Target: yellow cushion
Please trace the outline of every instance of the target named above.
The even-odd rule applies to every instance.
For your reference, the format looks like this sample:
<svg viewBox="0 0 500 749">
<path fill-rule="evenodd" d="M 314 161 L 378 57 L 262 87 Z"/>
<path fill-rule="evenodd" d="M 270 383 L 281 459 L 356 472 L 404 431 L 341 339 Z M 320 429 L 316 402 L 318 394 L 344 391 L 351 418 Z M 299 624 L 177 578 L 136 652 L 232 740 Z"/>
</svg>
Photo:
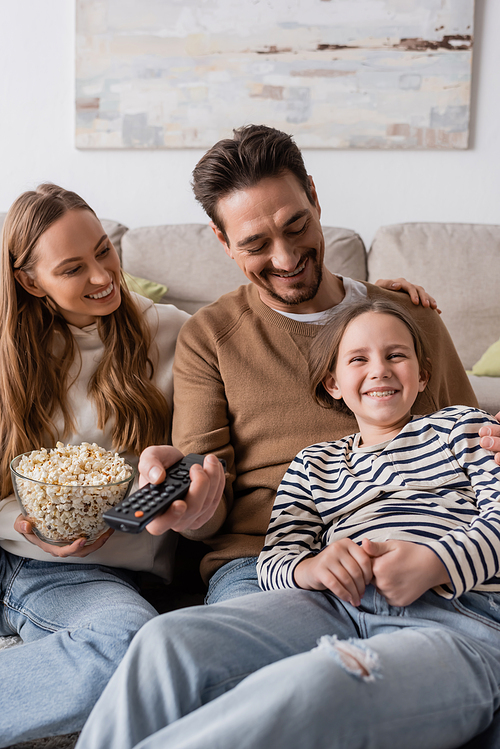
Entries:
<svg viewBox="0 0 500 749">
<path fill-rule="evenodd" d="M 124 277 L 128 289 L 154 301 L 157 304 L 166 293 L 168 289 L 165 285 L 146 279 L 134 276 L 124 271 L 123 272 Z"/>
<path fill-rule="evenodd" d="M 473 375 L 481 376 L 500 377 L 500 339 L 490 346 L 473 367 L 471 371 Z"/>
</svg>

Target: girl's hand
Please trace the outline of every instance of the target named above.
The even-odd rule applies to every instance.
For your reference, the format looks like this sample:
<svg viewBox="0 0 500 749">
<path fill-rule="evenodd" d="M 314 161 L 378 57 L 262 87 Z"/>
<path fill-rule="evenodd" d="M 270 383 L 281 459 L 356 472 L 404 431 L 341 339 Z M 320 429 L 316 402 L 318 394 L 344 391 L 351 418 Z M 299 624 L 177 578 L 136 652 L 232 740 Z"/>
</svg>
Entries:
<svg viewBox="0 0 500 749">
<path fill-rule="evenodd" d="M 392 540 L 384 542 L 375 542 L 365 538 L 362 541 L 362 548 L 372 558 L 373 582 L 376 588 L 385 598 L 390 605 L 397 606 L 408 606 L 416 600 L 428 590 L 438 585 L 450 582 L 449 577 L 444 565 L 433 550 L 421 544 L 404 541 Z"/>
<path fill-rule="evenodd" d="M 87 556 L 101 547 L 115 530 L 110 529 L 104 533 L 92 544 L 85 546 L 86 540 L 85 538 L 75 540 L 73 543 L 66 546 L 57 546 L 43 542 L 32 531 L 32 526 L 23 515 L 19 515 L 14 524 L 14 529 L 21 534 L 30 542 L 55 557 L 63 558 L 72 557 L 78 557 L 82 558 Z"/>
<path fill-rule="evenodd" d="M 329 590 L 339 598 L 358 607 L 366 587 L 372 579 L 372 566 L 370 557 L 361 547 L 348 537 L 332 543 L 316 555 L 302 560 L 296 567 L 294 571 L 294 578 L 297 585 L 303 589 L 314 590 Z"/>
<path fill-rule="evenodd" d="M 156 517 L 146 526 L 146 530 L 153 535 L 160 535 L 171 529 L 178 532 L 197 529 L 201 527 L 212 517 L 220 502 L 225 485 L 225 474 L 221 463 L 215 455 L 206 455 L 203 466 L 196 464 L 190 467 L 191 486 L 183 499 L 175 501 L 165 513 Z M 182 458 L 183 454 L 175 448 L 170 446 L 153 446 L 145 449 L 141 455 L 139 463 L 140 479 L 140 487 L 149 482 L 157 484 L 165 478 L 165 469 Z"/>
<path fill-rule="evenodd" d="M 440 315 L 442 311 L 438 309 L 436 300 L 428 294 L 422 286 L 415 285 L 403 278 L 399 278 L 397 279 L 380 279 L 376 281 L 375 285 L 388 290 L 405 292 L 409 295 L 412 302 L 416 305 L 421 304 L 425 307 L 429 307 L 436 310 Z"/>
</svg>

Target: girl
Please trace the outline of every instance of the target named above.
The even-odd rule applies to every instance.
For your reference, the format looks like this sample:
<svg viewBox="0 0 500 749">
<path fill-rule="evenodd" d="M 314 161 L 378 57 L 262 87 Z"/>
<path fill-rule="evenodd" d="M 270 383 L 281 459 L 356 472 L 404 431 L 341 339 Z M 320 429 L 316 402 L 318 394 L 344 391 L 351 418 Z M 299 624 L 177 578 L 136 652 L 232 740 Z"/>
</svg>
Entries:
<svg viewBox="0 0 500 749">
<path fill-rule="evenodd" d="M 129 293 L 122 282 L 119 257 L 92 209 L 77 195 L 50 183 L 21 195 L 12 206 L 3 225 L 0 281 L 0 437 L 2 448 L 0 459 L 0 635 L 20 634 L 24 644 L 0 652 L 1 713 L 0 747 L 23 740 L 78 730 L 126 650 L 133 634 L 157 612 L 140 596 L 124 569 L 151 571 L 169 580 L 174 549 L 174 534 L 156 537 L 147 532 L 136 536 L 109 532 L 87 547 L 84 538 L 62 548 L 39 541 L 22 515 L 13 494 L 9 468 L 11 459 L 24 451 L 55 445 L 57 439 L 76 444 L 84 441 L 122 452 L 132 465 L 146 446 L 169 439 L 173 355 L 178 331 L 189 315 L 170 305 L 156 305 L 137 295 Z M 182 456 L 171 447 L 170 463 Z M 215 484 L 224 482 L 217 472 Z"/>
<path fill-rule="evenodd" d="M 490 545 L 494 547 L 500 537 L 500 516 L 496 517 L 500 470 L 493 457 L 478 449 L 478 426 L 495 421 L 481 410 L 453 406 L 426 417 L 412 418 L 412 405 L 429 380 L 431 367 L 422 333 L 403 309 L 385 300 L 352 306 L 325 326 L 311 347 L 310 366 L 312 393 L 321 406 L 351 411 L 355 415 L 360 433 L 336 442 L 312 446 L 299 454 L 284 478 L 274 508 L 266 544 L 259 563 L 262 587 L 277 588 L 293 585 L 308 589 L 327 589 L 358 607 L 366 585 L 373 581 L 391 605 L 408 606 L 429 588 L 436 588 L 446 598 L 456 598 L 470 588 L 500 591 L 500 580 L 495 579 L 500 558 L 487 556 Z M 480 549 L 489 561 L 481 567 Z M 393 580 L 390 572 L 398 564 L 398 576 Z M 382 548 L 388 553 L 390 547 L 392 555 L 381 560 Z M 466 499 L 458 500 L 457 486 Z M 292 518 L 299 515 L 301 520 L 295 525 Z M 377 541 L 392 542 L 385 546 Z"/>
<path fill-rule="evenodd" d="M 327 408 L 351 408 L 359 424 L 359 434 L 305 448 L 295 457 L 279 488 L 258 570 L 262 587 L 269 591 L 210 606 L 208 615 L 201 607 L 170 613 L 145 625 L 92 713 L 76 749 L 186 748 L 297 749 L 385 749 L 392 747 L 439 749 L 458 747 L 487 728 L 500 701 L 500 468 L 491 454 L 479 446 L 478 425 L 495 423 L 492 417 L 474 407 L 450 407 L 428 416 L 411 415 L 415 397 L 427 385 L 431 368 L 422 336 L 405 310 L 380 299 L 343 308 L 319 332 L 312 347 L 310 371 L 314 397 Z"/>
</svg>

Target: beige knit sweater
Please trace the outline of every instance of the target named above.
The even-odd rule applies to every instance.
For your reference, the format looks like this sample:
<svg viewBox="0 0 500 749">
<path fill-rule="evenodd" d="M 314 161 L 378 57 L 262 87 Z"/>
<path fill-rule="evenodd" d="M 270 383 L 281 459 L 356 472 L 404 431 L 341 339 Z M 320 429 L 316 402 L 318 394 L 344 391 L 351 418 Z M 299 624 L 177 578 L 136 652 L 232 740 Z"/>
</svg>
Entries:
<svg viewBox="0 0 500 749">
<path fill-rule="evenodd" d="M 206 542 L 213 550 L 203 558 L 201 569 L 204 579 L 208 580 L 215 570 L 231 559 L 258 555 L 262 548 L 277 488 L 289 464 L 301 449 L 313 443 L 336 439 L 358 431 L 355 418 L 318 406 L 310 395 L 307 358 L 310 345 L 319 328 L 315 325 L 294 321 L 272 310 L 261 301 L 255 286 L 249 283 L 200 310 L 185 323 L 178 338 L 174 366 L 173 444 L 185 453 L 215 453 L 226 460 L 229 474 L 225 494 L 213 518 L 203 528 L 185 535 Z M 368 296 L 385 295 L 404 305 L 426 332 L 430 342 L 433 371 L 429 385 L 416 401 L 413 413 L 426 414 L 449 405 L 477 405 L 476 399 L 447 330 L 436 312 L 413 305 L 406 294 L 388 292 L 367 283 Z"/>
<path fill-rule="evenodd" d="M 97 564 L 134 570 L 143 570 L 153 572 L 168 581 L 171 577 L 176 538 L 171 532 L 159 537 L 155 537 L 146 532 L 136 535 L 116 531 L 101 548 L 86 557 L 54 557 L 30 542 L 13 528 L 15 520 L 20 513 L 20 508 L 13 494 L 0 501 L 0 547 L 18 556 L 56 563 Z M 67 439 L 67 443 L 95 442 L 107 450 L 113 450 L 111 422 L 106 424 L 104 430 L 99 429 L 95 404 L 89 400 L 87 393 L 88 383 L 103 354 L 104 346 L 96 328 L 94 324 L 82 329 L 70 327 L 75 339 L 77 354 L 69 374 L 68 402 L 74 416 L 76 429 Z M 188 314 L 171 305 L 157 305 L 136 294 L 132 294 L 152 332 L 153 342 L 149 354 L 155 366 L 153 382 L 163 393 L 170 404 L 172 395 L 172 366 L 177 335 Z M 58 439 L 62 435 L 64 423 L 60 414 L 55 423 Z M 137 465 L 138 458 L 130 453 L 122 454 L 131 465 Z"/>
</svg>

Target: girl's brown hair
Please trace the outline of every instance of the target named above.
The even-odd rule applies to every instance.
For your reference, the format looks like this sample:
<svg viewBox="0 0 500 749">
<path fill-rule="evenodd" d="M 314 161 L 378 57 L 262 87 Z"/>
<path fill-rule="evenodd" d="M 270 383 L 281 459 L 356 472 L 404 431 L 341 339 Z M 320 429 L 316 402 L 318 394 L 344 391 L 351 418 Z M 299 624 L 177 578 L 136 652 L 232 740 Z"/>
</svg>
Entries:
<svg viewBox="0 0 500 749">
<path fill-rule="evenodd" d="M 64 439 L 74 428 L 74 422 L 67 398 L 69 371 L 77 352 L 73 336 L 65 320 L 47 300 L 30 295 L 15 279 L 14 270 L 21 269 L 30 274 L 37 264 L 37 241 L 50 226 L 70 210 L 88 210 L 95 214 L 87 203 L 75 193 L 52 184 L 42 184 L 34 191 L 25 192 L 13 203 L 6 217 L 2 231 L 0 263 L 0 442 L 2 453 L 0 457 L 0 499 L 12 492 L 9 464 L 13 457 L 23 452 L 52 444 L 59 438 Z M 121 304 L 113 314 L 98 318 L 97 324 L 99 335 L 104 344 L 104 354 L 88 385 L 88 395 L 96 404 L 99 429 L 103 429 L 108 419 L 113 423 L 112 438 L 115 449 L 125 449 L 138 455 L 147 445 L 164 442 L 169 437 L 170 411 L 165 396 L 152 384 L 153 366 L 148 354 L 151 343 L 151 334 L 122 279 L 121 284 Z M 57 436 L 53 418 L 60 413 L 64 418 L 64 433 Z M 56 336 L 62 337 L 63 346 L 55 346 Z"/>
<path fill-rule="evenodd" d="M 324 387 L 324 380 L 330 373 L 334 374 L 336 366 L 340 344 L 348 325 L 356 318 L 368 312 L 373 312 L 392 315 L 401 320 L 407 327 L 412 337 L 418 362 L 421 372 L 425 372 L 430 378 L 431 370 L 431 364 L 428 354 L 428 345 L 424 334 L 406 310 L 397 304 L 387 299 L 380 299 L 368 300 L 349 305 L 333 313 L 330 319 L 324 324 L 312 343 L 309 355 L 309 369 L 311 393 L 318 404 L 326 408 L 333 408 L 351 414 L 350 410 L 342 399 L 338 400 L 333 398 Z"/>
</svg>

